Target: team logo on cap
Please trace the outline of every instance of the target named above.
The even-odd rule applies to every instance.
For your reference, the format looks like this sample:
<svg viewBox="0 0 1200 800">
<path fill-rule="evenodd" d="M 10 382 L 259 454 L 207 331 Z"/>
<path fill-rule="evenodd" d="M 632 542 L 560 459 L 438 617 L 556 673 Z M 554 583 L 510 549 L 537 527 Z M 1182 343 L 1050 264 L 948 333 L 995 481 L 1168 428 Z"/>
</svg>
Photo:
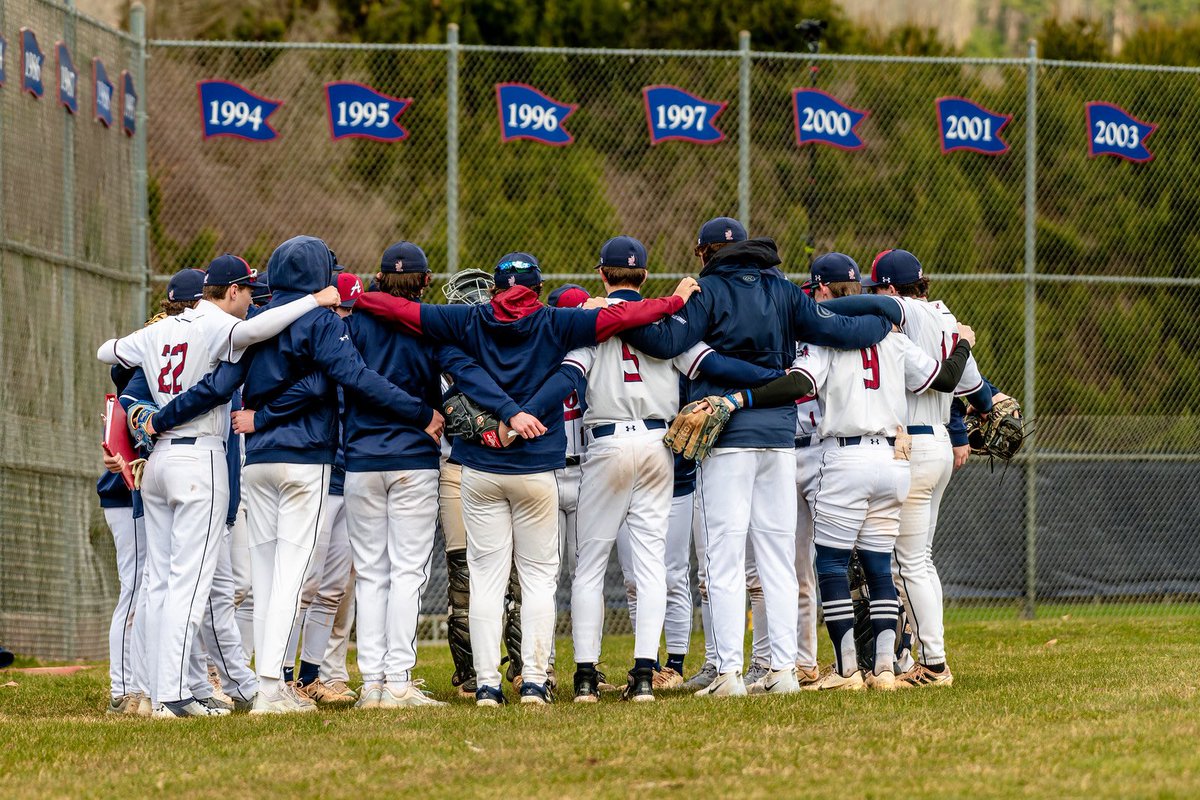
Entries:
<svg viewBox="0 0 1200 800">
<path fill-rule="evenodd" d="M 734 238 L 733 230 L 727 227 L 724 231 L 724 236 L 726 241 L 732 242 Z"/>
<path fill-rule="evenodd" d="M 636 255 L 632 254 L 628 258 L 628 266 L 632 267 L 636 267 Z"/>
<path fill-rule="evenodd" d="M 848 276 L 850 280 L 856 280 L 855 276 L 854 271 L 855 270 L 852 269 L 848 270 Z"/>
<path fill-rule="evenodd" d="M 397 259 L 395 263 L 394 267 L 397 272 L 403 272 L 404 267 L 402 259 Z"/>
</svg>

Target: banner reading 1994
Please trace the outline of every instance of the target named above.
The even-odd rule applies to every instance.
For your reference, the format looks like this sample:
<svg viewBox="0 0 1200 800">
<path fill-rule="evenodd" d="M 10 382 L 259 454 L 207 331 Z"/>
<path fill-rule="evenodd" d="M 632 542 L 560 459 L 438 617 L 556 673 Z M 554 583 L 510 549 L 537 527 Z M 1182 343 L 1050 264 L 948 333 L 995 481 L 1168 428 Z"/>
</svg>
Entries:
<svg viewBox="0 0 1200 800">
<path fill-rule="evenodd" d="M 859 136 L 855 129 L 858 124 L 869 115 L 869 111 L 852 108 L 831 95 L 819 90 L 810 88 L 792 89 L 794 119 L 797 142 L 799 146 L 816 143 L 847 150 L 856 150 L 865 147 L 865 143 Z"/>
<path fill-rule="evenodd" d="M 527 139 L 557 146 L 569 145 L 574 138 L 565 128 L 564 124 L 569 116 L 577 109 L 578 105 L 559 102 L 531 86 L 519 83 L 503 83 L 495 85 L 502 136 L 502 141 L 506 142 L 518 139 Z"/>
<path fill-rule="evenodd" d="M 218 136 L 227 136 L 258 141 L 274 140 L 278 135 L 268 122 L 270 117 L 284 102 L 261 97 L 233 82 L 220 80 L 209 80 L 197 82 L 203 125 L 203 135 L 205 139 Z"/>
</svg>

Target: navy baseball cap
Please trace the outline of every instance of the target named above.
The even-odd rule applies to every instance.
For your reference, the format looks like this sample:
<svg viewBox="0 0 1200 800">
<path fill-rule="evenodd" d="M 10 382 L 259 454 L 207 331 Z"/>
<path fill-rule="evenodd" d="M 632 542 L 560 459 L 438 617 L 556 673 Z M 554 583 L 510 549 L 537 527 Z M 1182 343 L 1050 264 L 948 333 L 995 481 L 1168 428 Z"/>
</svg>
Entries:
<svg viewBox="0 0 1200 800">
<path fill-rule="evenodd" d="M 897 249 L 881 251 L 873 261 L 870 276 L 862 278 L 862 285 L 868 287 L 887 285 L 897 286 L 915 283 L 923 277 L 923 269 L 917 258 L 909 251 Z"/>
<path fill-rule="evenodd" d="M 697 244 L 699 246 L 717 243 L 728 243 L 744 241 L 748 238 L 746 230 L 742 224 L 736 220 L 728 217 L 718 217 L 705 222 L 700 228 Z"/>
<path fill-rule="evenodd" d="M 801 288 L 810 289 L 815 289 L 817 285 L 839 282 L 860 281 L 861 273 L 858 265 L 849 255 L 832 251 L 815 259 L 811 266 L 811 279 L 803 284 Z"/>
<path fill-rule="evenodd" d="M 509 288 L 518 284 L 535 290 L 542 282 L 539 263 L 533 255 L 523 252 L 513 252 L 504 255 L 498 261 L 494 269 L 495 285 L 501 288 Z"/>
<path fill-rule="evenodd" d="M 257 283 L 257 270 L 253 269 L 243 258 L 232 254 L 226 253 L 213 260 L 207 268 L 204 283 L 208 286 L 217 286 L 240 285 L 254 287 Z"/>
<path fill-rule="evenodd" d="M 565 308 L 578 308 L 590 298 L 590 294 L 581 286 L 569 283 L 552 290 L 547 299 L 547 304 L 552 307 Z"/>
<path fill-rule="evenodd" d="M 268 273 L 264 272 L 259 274 L 257 281 L 252 287 L 252 303 L 257 306 L 265 305 L 271 300 L 272 294 L 269 283 Z"/>
<path fill-rule="evenodd" d="M 392 244 L 388 247 L 381 258 L 381 264 L 380 271 L 385 274 L 392 273 L 398 274 L 419 273 L 426 273 L 430 272 L 426 255 L 420 247 L 410 242 L 403 241 Z"/>
<path fill-rule="evenodd" d="M 595 268 L 608 267 L 617 267 L 637 269 L 646 269 L 647 256 L 645 246 L 639 241 L 629 236 L 621 235 L 609 239 L 601 246 L 599 262 Z"/>
<path fill-rule="evenodd" d="M 202 297 L 205 280 L 205 272 L 199 269 L 191 268 L 185 268 L 172 276 L 167 286 L 167 300 L 172 301 L 180 301 L 185 302 L 197 300 Z"/>
</svg>

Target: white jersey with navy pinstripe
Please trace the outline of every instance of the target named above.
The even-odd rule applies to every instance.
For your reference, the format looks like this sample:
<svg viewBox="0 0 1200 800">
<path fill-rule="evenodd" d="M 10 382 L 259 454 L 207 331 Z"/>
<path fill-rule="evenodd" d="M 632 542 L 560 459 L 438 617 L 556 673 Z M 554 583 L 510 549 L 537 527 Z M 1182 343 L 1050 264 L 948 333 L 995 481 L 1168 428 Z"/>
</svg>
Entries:
<svg viewBox="0 0 1200 800">
<path fill-rule="evenodd" d="M 796 402 L 797 422 L 796 437 L 801 438 L 808 437 L 817 433 L 822 417 L 820 404 L 815 393 L 799 398 Z M 804 351 L 807 345 L 798 342 L 796 350 L 798 354 Z"/>
<path fill-rule="evenodd" d="M 958 342 L 957 319 L 942 302 L 898 297 L 903 313 L 902 332 L 927 355 L 940 361 L 948 357 Z M 950 418 L 951 393 L 928 392 L 921 394 L 910 393 L 907 398 L 907 425 L 946 425 Z M 976 392 L 982 385 L 982 377 L 972 354 L 953 394 L 959 396 Z"/>
<path fill-rule="evenodd" d="M 822 414 L 818 429 L 821 438 L 833 436 L 846 437 L 879 434 L 893 436 L 907 417 L 906 390 L 918 393 L 927 390 L 940 371 L 941 363 L 921 351 L 913 342 L 902 334 L 893 332 L 878 344 L 859 350 L 840 350 L 809 345 L 799 350 L 792 367 L 808 376 L 816 389 Z"/>
<path fill-rule="evenodd" d="M 566 456 L 582 456 L 585 449 L 583 438 L 583 422 L 584 412 L 581 406 L 581 402 L 577 392 L 573 390 L 563 403 L 564 419 L 564 430 L 566 437 Z"/>
</svg>

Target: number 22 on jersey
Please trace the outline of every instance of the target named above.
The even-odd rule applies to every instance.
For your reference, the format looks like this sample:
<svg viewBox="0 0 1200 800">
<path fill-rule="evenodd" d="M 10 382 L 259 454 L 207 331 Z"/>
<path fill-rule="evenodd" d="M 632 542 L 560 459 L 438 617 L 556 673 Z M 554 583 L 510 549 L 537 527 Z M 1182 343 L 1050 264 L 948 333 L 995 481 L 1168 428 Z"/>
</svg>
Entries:
<svg viewBox="0 0 1200 800">
<path fill-rule="evenodd" d="M 158 377 L 158 388 L 161 393 L 174 395 L 178 394 L 183 390 L 180 381 L 180 377 L 185 367 L 188 346 L 186 342 L 173 345 L 169 344 L 163 346 L 162 355 L 166 361 Z"/>
</svg>

